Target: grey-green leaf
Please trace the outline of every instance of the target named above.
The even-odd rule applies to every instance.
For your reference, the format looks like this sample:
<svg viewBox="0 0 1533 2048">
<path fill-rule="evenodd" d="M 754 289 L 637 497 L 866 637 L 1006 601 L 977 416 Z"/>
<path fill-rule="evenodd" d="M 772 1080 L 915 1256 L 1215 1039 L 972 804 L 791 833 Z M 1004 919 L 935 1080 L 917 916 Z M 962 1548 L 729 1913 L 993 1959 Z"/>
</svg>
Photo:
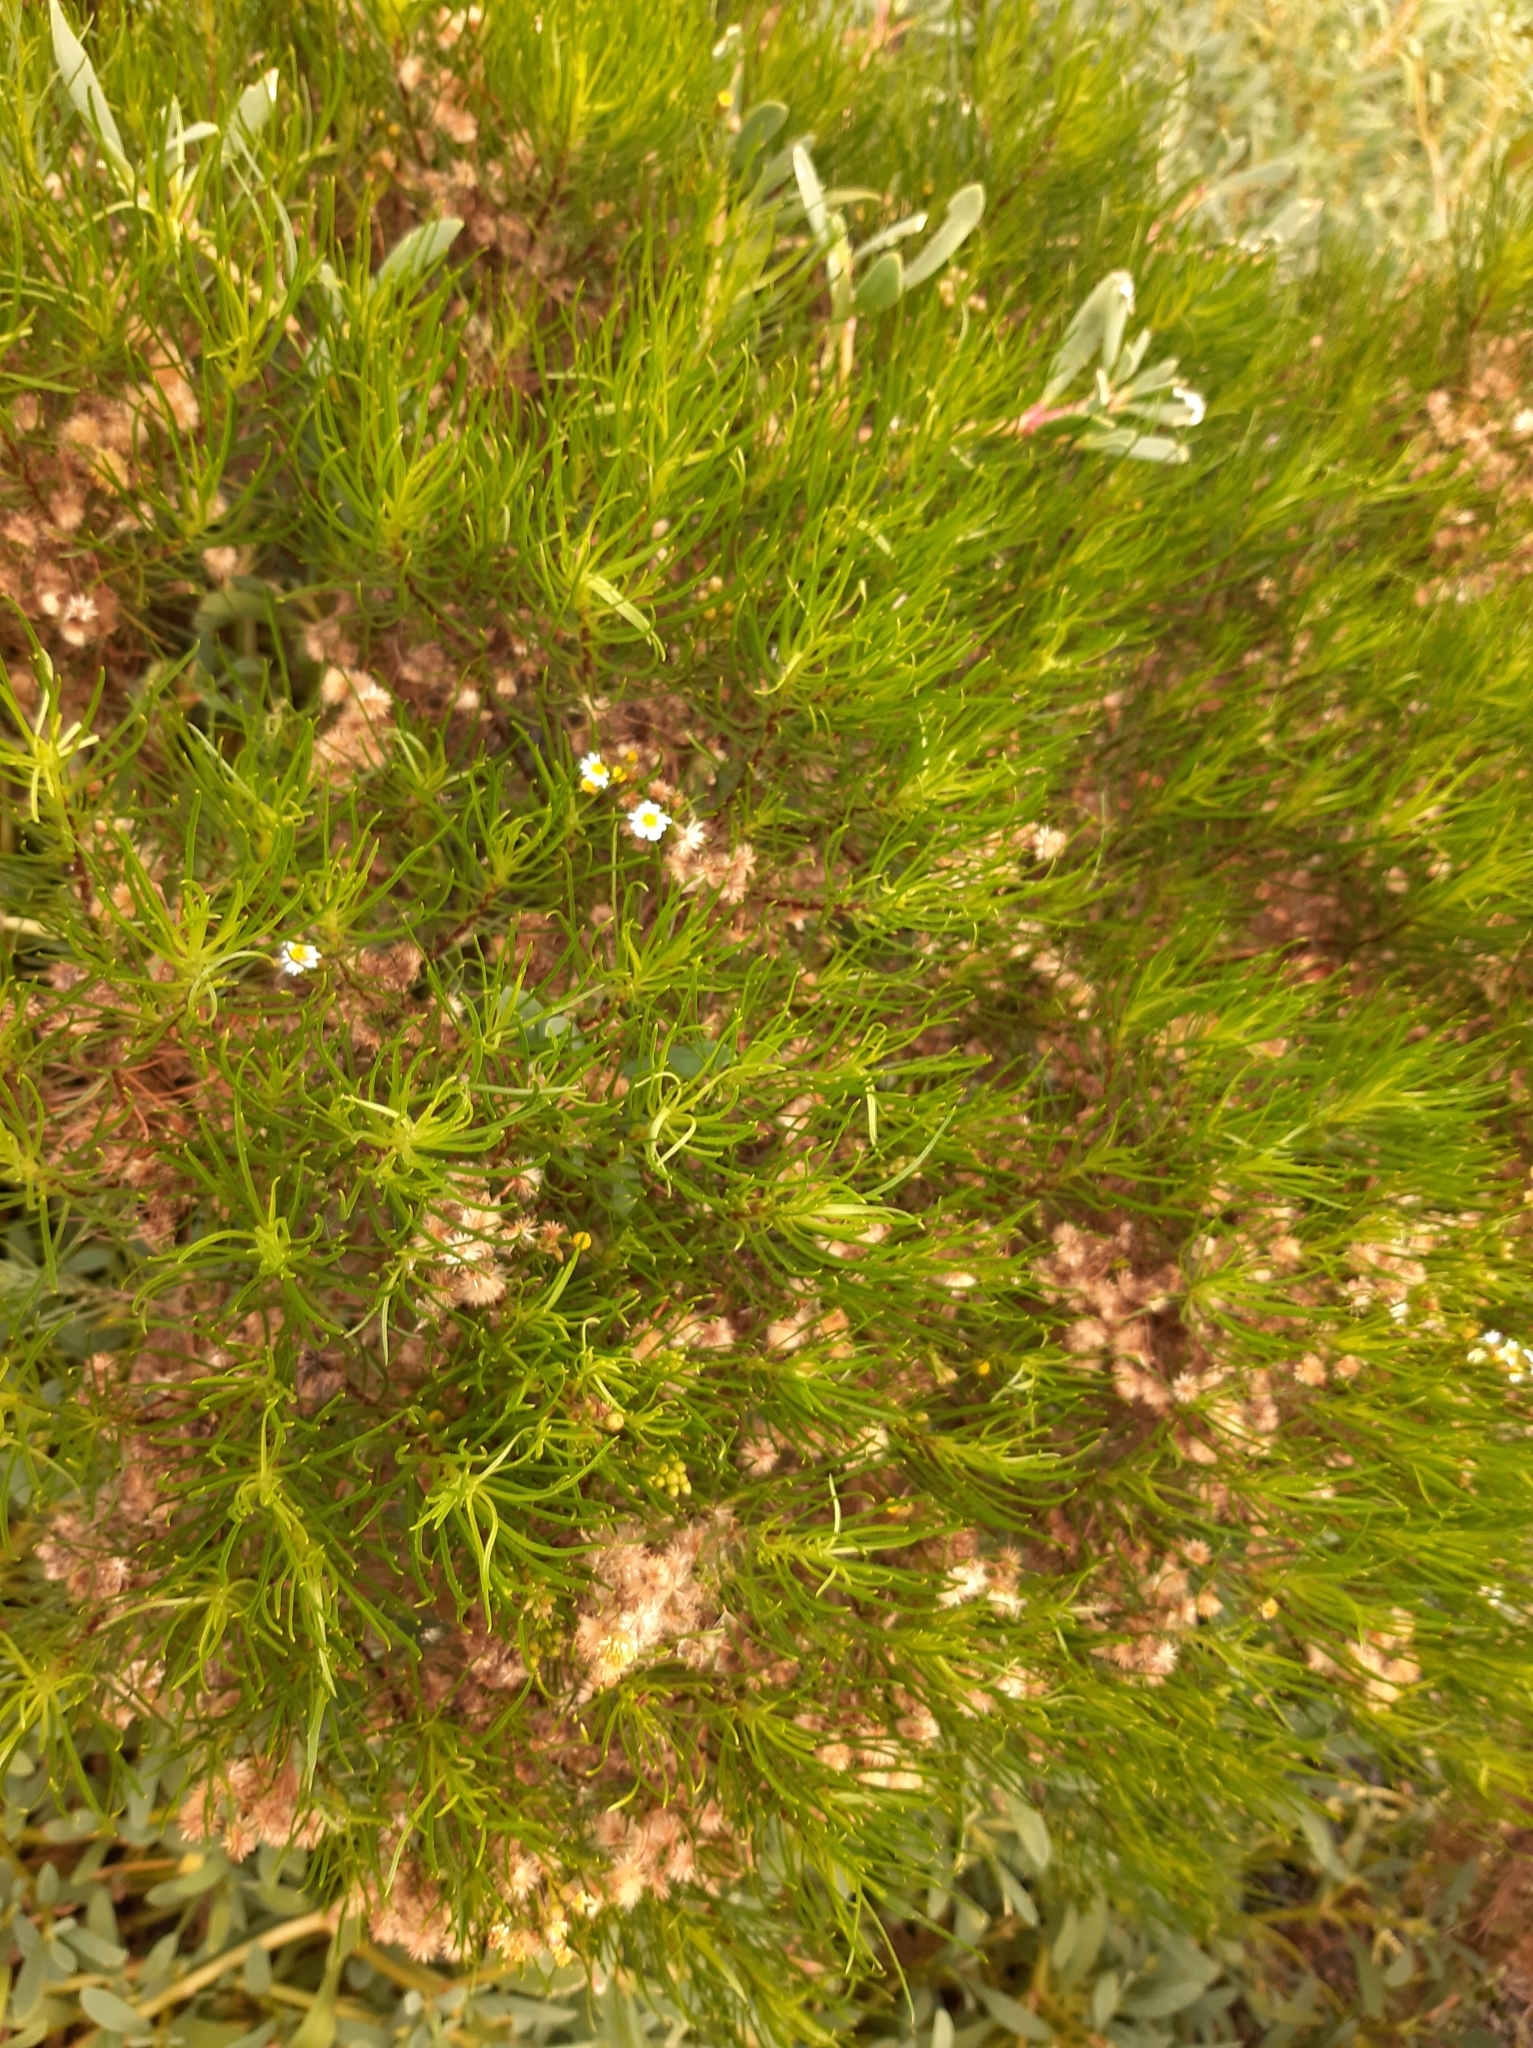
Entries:
<svg viewBox="0 0 1533 2048">
<path fill-rule="evenodd" d="M 974 183 L 961 188 L 951 199 L 943 223 L 916 257 L 905 268 L 905 290 L 910 291 L 933 275 L 947 263 L 981 220 L 985 207 L 985 192 L 982 184 Z"/>
<path fill-rule="evenodd" d="M 1122 1988 L 1121 1979 L 1115 1970 L 1109 1969 L 1100 1975 L 1093 1986 L 1091 1998 L 1091 2018 L 1093 2027 L 1100 2032 L 1116 2011 L 1121 2000 Z"/>
<path fill-rule="evenodd" d="M 1194 2004 L 1219 1974 L 1219 1965 L 1190 1940 L 1168 1938 L 1164 1947 L 1159 1968 L 1135 1986 L 1122 2008 L 1131 2017 L 1143 2019 L 1165 2018 Z"/>
<path fill-rule="evenodd" d="M 395 287 L 407 292 L 417 287 L 444 258 L 464 226 L 461 219 L 448 216 L 422 224 L 405 235 L 386 256 L 372 280 L 374 288 Z"/>
<path fill-rule="evenodd" d="M 289 2048 L 330 2048 L 336 2033 L 336 2009 L 339 1993 L 340 1970 L 344 1959 L 337 1944 L 333 1942 L 328 1956 L 319 1988 L 313 2002 L 290 2039 Z"/>
<path fill-rule="evenodd" d="M 1038 2015 L 1011 1996 L 981 1983 L 975 1983 L 973 1987 L 996 2022 L 1010 2033 L 1030 2042 L 1051 2043 L 1053 2039 L 1052 2031 Z"/>
<path fill-rule="evenodd" d="M 1188 449 L 1182 444 L 1163 435 L 1138 435 L 1124 452 L 1128 458 L 1171 465 L 1185 464 L 1189 459 Z"/>
<path fill-rule="evenodd" d="M 208 1890 L 229 1875 L 229 1867 L 221 1856 L 211 1858 L 195 1869 L 154 1886 L 146 1895 L 147 1903 L 153 1906 L 178 1904 L 195 1897 Z"/>
<path fill-rule="evenodd" d="M 173 1970 L 179 1944 L 179 1933 L 174 1929 L 156 1942 L 145 1957 L 139 1975 L 139 1983 L 142 1990 L 157 1985 L 170 1977 Z"/>
<path fill-rule="evenodd" d="M 792 169 L 812 232 L 817 238 L 824 238 L 830 229 L 824 190 L 807 148 L 801 143 L 794 146 L 792 152 Z"/>
<path fill-rule="evenodd" d="M 78 1968 L 78 1960 L 70 1944 L 57 1934 L 48 1936 L 45 1945 L 49 1973 L 56 1981 L 61 1982 L 74 1975 Z"/>
<path fill-rule="evenodd" d="M 1106 1909 L 1103 1901 L 1098 1900 L 1082 1915 L 1073 1907 L 1067 1907 L 1064 1920 L 1052 1948 L 1051 1959 L 1058 1981 L 1066 1987 L 1080 1980 L 1094 1966 L 1106 1931 Z"/>
<path fill-rule="evenodd" d="M 69 1945 L 88 1961 L 104 1970 L 116 1970 L 126 1961 L 128 1952 L 124 1947 L 100 1938 L 86 1927 L 77 1926 L 70 1931 Z"/>
<path fill-rule="evenodd" d="M 923 230 L 927 223 L 928 216 L 922 212 L 908 216 L 877 232 L 853 251 L 853 262 L 859 262 L 878 253 Z"/>
<path fill-rule="evenodd" d="M 1188 450 L 1179 442 L 1166 436 L 1139 434 L 1130 426 L 1084 434 L 1077 445 L 1085 452 L 1106 455 L 1116 455 L 1139 460 L 1172 465 L 1188 462 Z"/>
<path fill-rule="evenodd" d="M 87 1901 L 87 1928 L 96 1940 L 110 1946 L 117 1945 L 117 1926 L 114 1905 L 109 1892 L 102 1886 L 94 1885 L 90 1888 Z"/>
<path fill-rule="evenodd" d="M 1050 366 L 1049 377 L 1039 403 L 1049 406 L 1074 380 L 1076 376 L 1097 355 L 1109 371 L 1115 364 L 1129 313 L 1134 309 L 1134 288 L 1131 276 L 1125 271 L 1112 271 L 1088 296 L 1076 314 Z"/>
<path fill-rule="evenodd" d="M 780 101 L 768 100 L 758 103 L 743 120 L 740 129 L 733 142 L 731 154 L 736 167 L 742 169 L 748 165 L 760 149 L 773 140 L 786 123 L 789 108 Z"/>
<path fill-rule="evenodd" d="M 79 1994 L 81 2007 L 89 2018 L 101 2027 L 130 2039 L 147 2039 L 153 2032 L 152 2024 L 133 2007 L 116 1994 L 101 1986 L 86 1986 Z"/>
<path fill-rule="evenodd" d="M 860 315 L 884 311 L 896 304 L 905 289 L 904 265 L 897 251 L 888 250 L 873 263 L 855 289 L 852 302 L 854 311 Z"/>
<path fill-rule="evenodd" d="M 85 50 L 67 22 L 59 0 L 50 0 L 50 18 L 55 59 L 73 105 L 98 137 L 104 152 L 121 180 L 131 189 L 135 179 L 113 115 Z"/>
<path fill-rule="evenodd" d="M 1013 1795 L 1007 1799 L 1007 1813 L 1023 1850 L 1036 1870 L 1041 1873 L 1048 1867 L 1052 1854 L 1052 1845 L 1047 1826 L 1042 1814 L 1017 1796 Z"/>
<path fill-rule="evenodd" d="M 1168 2017 L 1195 2003 L 1206 1987 L 1206 1980 L 1188 1976 L 1176 1976 L 1163 1983 L 1153 1983 L 1124 2003 L 1122 2010 L 1129 2016 L 1138 2019 L 1155 2019 Z"/>
<path fill-rule="evenodd" d="M 813 148 L 816 138 L 812 131 L 794 138 L 766 162 L 759 173 L 747 199 L 748 207 L 760 207 L 792 176 L 794 152 L 801 147 L 807 151 Z"/>
<path fill-rule="evenodd" d="M 1324 1816 L 1312 1809 L 1305 1809 L 1299 1813 L 1299 1822 L 1316 1861 L 1327 1876 L 1339 1882 L 1346 1882 L 1353 1875 L 1338 1853 L 1330 1825 Z"/>
<path fill-rule="evenodd" d="M 995 1868 L 1008 1910 L 1028 1926 L 1035 1927 L 1040 1923 L 1037 1907 L 1031 1895 L 1007 1867 L 998 1861 Z"/>
<path fill-rule="evenodd" d="M 279 81 L 279 72 L 273 67 L 242 93 L 229 124 L 229 134 L 237 141 L 247 147 L 266 124 L 275 108 Z"/>
<path fill-rule="evenodd" d="M 43 1995 L 47 1958 L 45 1949 L 39 1943 L 24 1962 L 15 1987 L 10 2017 L 12 2026 L 23 2026 L 30 2020 Z"/>
</svg>

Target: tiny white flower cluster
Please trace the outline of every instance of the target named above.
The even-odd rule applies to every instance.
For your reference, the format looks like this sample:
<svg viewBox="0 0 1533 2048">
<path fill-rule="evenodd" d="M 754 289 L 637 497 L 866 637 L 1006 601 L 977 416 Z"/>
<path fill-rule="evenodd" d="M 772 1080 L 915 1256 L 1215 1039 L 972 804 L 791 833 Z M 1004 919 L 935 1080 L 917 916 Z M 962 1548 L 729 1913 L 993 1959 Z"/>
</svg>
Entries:
<svg viewBox="0 0 1533 2048">
<path fill-rule="evenodd" d="M 1470 1363 L 1482 1363 L 1492 1357 L 1506 1370 L 1510 1384 L 1519 1385 L 1533 1378 L 1533 1350 L 1491 1328 L 1483 1332 L 1476 1346 L 1470 1349 L 1468 1356 Z"/>
</svg>

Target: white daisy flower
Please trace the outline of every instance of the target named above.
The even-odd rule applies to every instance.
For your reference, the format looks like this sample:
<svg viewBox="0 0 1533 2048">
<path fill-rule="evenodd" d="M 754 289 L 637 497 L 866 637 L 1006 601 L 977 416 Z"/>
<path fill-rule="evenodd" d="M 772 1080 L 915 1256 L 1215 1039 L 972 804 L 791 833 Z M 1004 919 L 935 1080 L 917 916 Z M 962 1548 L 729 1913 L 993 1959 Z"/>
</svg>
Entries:
<svg viewBox="0 0 1533 2048">
<path fill-rule="evenodd" d="M 653 800 L 645 800 L 627 814 L 627 822 L 635 837 L 643 841 L 658 842 L 672 823 L 670 816 Z"/>
<path fill-rule="evenodd" d="M 578 765 L 581 789 L 587 793 L 597 793 L 609 786 L 612 779 L 612 772 L 602 759 L 600 753 L 594 751 L 582 757 Z"/>
<path fill-rule="evenodd" d="M 277 964 L 285 975 L 296 977 L 313 970 L 319 965 L 322 957 L 318 948 L 304 941 L 288 940 L 283 942 L 279 950 Z"/>
</svg>

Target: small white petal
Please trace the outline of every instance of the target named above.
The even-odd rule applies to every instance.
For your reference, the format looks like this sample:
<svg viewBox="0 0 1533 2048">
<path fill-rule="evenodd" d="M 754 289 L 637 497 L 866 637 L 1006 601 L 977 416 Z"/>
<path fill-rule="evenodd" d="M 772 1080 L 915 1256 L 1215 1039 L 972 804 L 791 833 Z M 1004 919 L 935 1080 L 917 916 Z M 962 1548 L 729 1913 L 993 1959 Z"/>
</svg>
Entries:
<svg viewBox="0 0 1533 2048">
<path fill-rule="evenodd" d="M 1192 416 L 1187 424 L 1195 426 L 1201 423 L 1206 413 L 1206 402 L 1203 396 L 1193 389 L 1175 384 L 1172 388 L 1173 398 L 1186 406 Z"/>
</svg>

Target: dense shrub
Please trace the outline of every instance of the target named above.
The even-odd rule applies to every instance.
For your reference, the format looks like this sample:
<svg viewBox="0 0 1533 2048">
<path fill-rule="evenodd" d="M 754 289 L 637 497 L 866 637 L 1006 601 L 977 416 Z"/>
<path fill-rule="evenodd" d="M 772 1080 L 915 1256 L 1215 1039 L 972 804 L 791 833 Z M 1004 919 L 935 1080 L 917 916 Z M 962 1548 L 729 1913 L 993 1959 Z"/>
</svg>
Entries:
<svg viewBox="0 0 1533 2048">
<path fill-rule="evenodd" d="M 9 1529 L 3 1738 L 86 1810 L 155 1800 L 204 1868 L 301 1849 L 308 1888 L 411 1957 L 640 1964 L 718 2028 L 809 2029 L 818 1972 L 878 1947 L 876 1895 L 916 1881 L 999 1787 L 1064 1843 L 1082 1904 L 1109 1878 L 1201 1898 L 1232 1861 L 1237 1815 L 1288 1822 L 1313 1770 L 1520 1786 L 1525 1698 L 1522 949 L 1531 874 L 1515 805 L 1526 768 L 1524 243 L 1505 225 L 1402 295 L 1352 259 L 1288 280 L 1261 253 L 1195 240 L 1154 186 L 1151 108 L 1110 39 L 1024 10 L 827 22 L 775 9 L 726 33 L 698 6 L 609 4 L 447 15 L 250 7 L 204 18 L 98 14 L 92 85 L 62 14 L 14 19 L 5 123 L 8 704 L 3 924 Z"/>
</svg>

